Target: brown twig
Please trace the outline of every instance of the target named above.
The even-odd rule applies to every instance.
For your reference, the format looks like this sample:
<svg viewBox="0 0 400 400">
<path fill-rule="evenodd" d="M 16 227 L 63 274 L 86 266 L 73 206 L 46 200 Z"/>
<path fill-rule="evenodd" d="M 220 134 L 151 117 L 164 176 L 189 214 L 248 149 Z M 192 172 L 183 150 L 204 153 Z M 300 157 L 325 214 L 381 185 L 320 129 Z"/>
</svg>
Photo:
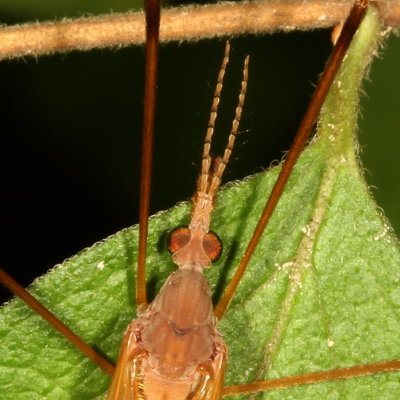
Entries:
<svg viewBox="0 0 400 400">
<path fill-rule="evenodd" d="M 346 18 L 353 0 L 270 0 L 235 3 L 225 2 L 214 5 L 181 7 L 164 10 L 161 18 L 160 38 L 162 42 L 175 41 L 196 41 L 206 38 L 227 36 L 249 33 L 253 34 L 269 33 L 279 31 L 306 30 L 336 26 Z M 9 59 L 31 55 L 33 56 L 78 50 L 144 44 L 144 16 L 142 12 L 129 12 L 124 14 L 114 14 L 78 19 L 67 19 L 55 22 L 35 23 L 3 27 L 0 31 L 0 59 Z M 400 0 L 377 0 L 377 4 L 384 22 L 389 26 L 400 26 Z"/>
</svg>

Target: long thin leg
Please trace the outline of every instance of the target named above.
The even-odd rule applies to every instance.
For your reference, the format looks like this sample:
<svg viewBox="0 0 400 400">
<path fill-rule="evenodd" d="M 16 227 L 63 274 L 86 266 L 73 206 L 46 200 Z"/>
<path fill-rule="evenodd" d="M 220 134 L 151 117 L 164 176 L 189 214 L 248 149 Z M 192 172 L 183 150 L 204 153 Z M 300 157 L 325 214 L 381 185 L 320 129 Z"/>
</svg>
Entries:
<svg viewBox="0 0 400 400">
<path fill-rule="evenodd" d="M 26 302 L 26 304 L 39 314 L 50 324 L 83 353 L 104 370 L 108 374 L 112 376 L 114 372 L 114 365 L 112 364 L 88 345 L 64 324 L 52 313 L 37 300 L 24 288 L 20 285 L 3 270 L 0 268 L 0 282 L 16 295 Z"/>
<path fill-rule="evenodd" d="M 146 67 L 145 90 L 144 113 L 143 140 L 141 182 L 140 219 L 139 249 L 138 268 L 136 289 L 137 305 L 147 304 L 145 278 L 145 260 L 146 254 L 150 191 L 153 140 L 155 105 L 155 97 L 157 66 L 159 19 L 160 19 L 160 4 L 159 0 L 147 0 L 146 5 L 147 34 L 148 38 L 146 53 Z M 112 376 L 115 369 L 113 365 L 88 345 L 73 332 L 39 302 L 25 289 L 15 281 L 4 271 L 0 269 L 0 282 L 4 284 L 8 289 L 21 298 L 33 309 L 37 312 L 58 331 L 68 339 L 74 345 L 107 373 Z"/>
<path fill-rule="evenodd" d="M 368 364 L 352 367 L 319 372 L 296 376 L 265 381 L 254 382 L 247 384 L 236 385 L 224 387 L 222 391 L 222 397 L 228 396 L 253 393 L 277 389 L 281 389 L 289 387 L 317 383 L 327 381 L 342 379 L 347 379 L 380 373 L 400 371 L 400 361 L 395 360 L 381 363 Z"/>
<path fill-rule="evenodd" d="M 146 10 L 146 63 L 145 86 L 144 111 L 141 166 L 140 200 L 139 233 L 138 268 L 137 272 L 136 291 L 136 299 L 138 306 L 147 304 L 146 283 L 146 258 L 148 225 L 151 183 L 151 179 L 153 152 L 155 109 L 156 103 L 156 86 L 158 59 L 159 26 L 160 22 L 160 0 L 146 0 L 145 6 Z"/>
<path fill-rule="evenodd" d="M 282 166 L 281 171 L 275 184 L 251 239 L 235 274 L 226 289 L 215 310 L 216 317 L 220 319 L 226 311 L 234 295 L 242 277 L 270 218 L 280 198 L 287 181 L 296 162 L 309 136 L 327 94 L 350 44 L 352 39 L 366 12 L 368 0 L 360 0 L 355 3 L 345 24 L 341 34 L 333 50 L 298 130 L 293 143 Z"/>
</svg>

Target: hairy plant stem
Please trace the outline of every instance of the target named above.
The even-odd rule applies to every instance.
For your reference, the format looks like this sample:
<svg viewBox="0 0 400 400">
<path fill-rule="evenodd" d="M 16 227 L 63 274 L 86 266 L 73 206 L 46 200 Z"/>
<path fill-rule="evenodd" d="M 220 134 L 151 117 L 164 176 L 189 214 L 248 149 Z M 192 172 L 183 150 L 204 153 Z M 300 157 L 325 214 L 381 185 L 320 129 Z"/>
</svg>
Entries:
<svg viewBox="0 0 400 400">
<path fill-rule="evenodd" d="M 163 11 L 161 20 L 160 37 L 161 41 L 198 41 L 202 39 L 229 35 L 270 33 L 278 31 L 307 30 L 332 27 L 342 22 L 346 17 L 354 0 L 290 0 L 273 0 L 271 1 L 246 1 L 239 3 L 226 2 L 213 5 L 171 8 Z M 3 26 L 0 30 L 0 59 L 9 59 L 27 56 L 35 56 L 77 50 L 83 51 L 98 48 L 140 45 L 144 43 L 144 15 L 142 11 L 75 19 L 66 19 L 54 22 L 33 23 L 11 26 Z M 400 2 L 396 0 L 379 0 L 375 2 L 379 10 L 382 21 L 388 26 L 400 26 Z"/>
</svg>

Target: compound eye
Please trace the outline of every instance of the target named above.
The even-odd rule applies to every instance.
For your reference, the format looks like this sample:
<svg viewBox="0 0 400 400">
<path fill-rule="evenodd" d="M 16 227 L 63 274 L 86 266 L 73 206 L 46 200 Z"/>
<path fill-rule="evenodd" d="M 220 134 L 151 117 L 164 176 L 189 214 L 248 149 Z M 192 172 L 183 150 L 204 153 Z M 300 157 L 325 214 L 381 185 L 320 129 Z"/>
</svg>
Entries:
<svg viewBox="0 0 400 400">
<path fill-rule="evenodd" d="M 222 243 L 220 239 L 216 233 L 212 231 L 210 231 L 204 236 L 203 241 L 203 247 L 208 257 L 210 258 L 211 262 L 214 262 L 218 260 L 222 253 Z"/>
<path fill-rule="evenodd" d="M 168 249 L 171 254 L 172 254 L 184 247 L 190 240 L 191 236 L 191 233 L 188 227 L 189 226 L 182 226 L 175 229 L 170 233 L 168 241 Z"/>
</svg>

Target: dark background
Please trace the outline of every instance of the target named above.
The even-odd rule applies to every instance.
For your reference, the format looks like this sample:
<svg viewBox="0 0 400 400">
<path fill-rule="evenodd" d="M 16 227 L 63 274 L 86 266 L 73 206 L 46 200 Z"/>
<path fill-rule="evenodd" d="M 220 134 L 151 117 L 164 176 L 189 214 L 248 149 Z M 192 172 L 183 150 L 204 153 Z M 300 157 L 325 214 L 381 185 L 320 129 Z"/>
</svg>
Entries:
<svg viewBox="0 0 400 400">
<path fill-rule="evenodd" d="M 0 265 L 25 285 L 29 284 L 34 278 L 78 251 L 137 221 L 138 162 L 142 111 L 143 85 L 143 48 L 132 47 L 119 50 L 103 50 L 0 62 L 1 126 L 0 166 L 1 180 L 1 240 Z M 219 149 L 224 145 L 236 104 L 244 55 L 251 54 L 250 78 L 240 137 L 226 175 L 225 180 L 239 179 L 267 167 L 287 150 L 315 84 L 331 49 L 328 31 L 241 37 L 231 41 L 233 49 L 217 125 L 217 136 L 220 140 Z M 160 67 L 152 212 L 160 211 L 190 197 L 194 189 L 213 90 L 224 48 L 224 40 L 207 40 L 197 44 L 171 44 L 161 46 Z M 392 37 L 382 55 L 373 65 L 370 81 L 363 85 L 368 96 L 363 97 L 360 141 L 362 145 L 362 160 L 369 183 L 376 186 L 372 191 L 396 230 L 400 231 L 398 208 L 400 197 L 398 142 L 400 122 L 397 108 L 400 98 L 400 48 L 399 39 Z M 1 22 L 8 24 L 94 14 L 129 10 L 133 2 L 123 1 L 35 1 L 3 0 L 0 6 Z M 9 298 L 7 291 L 0 288 L 0 301 Z"/>
</svg>

